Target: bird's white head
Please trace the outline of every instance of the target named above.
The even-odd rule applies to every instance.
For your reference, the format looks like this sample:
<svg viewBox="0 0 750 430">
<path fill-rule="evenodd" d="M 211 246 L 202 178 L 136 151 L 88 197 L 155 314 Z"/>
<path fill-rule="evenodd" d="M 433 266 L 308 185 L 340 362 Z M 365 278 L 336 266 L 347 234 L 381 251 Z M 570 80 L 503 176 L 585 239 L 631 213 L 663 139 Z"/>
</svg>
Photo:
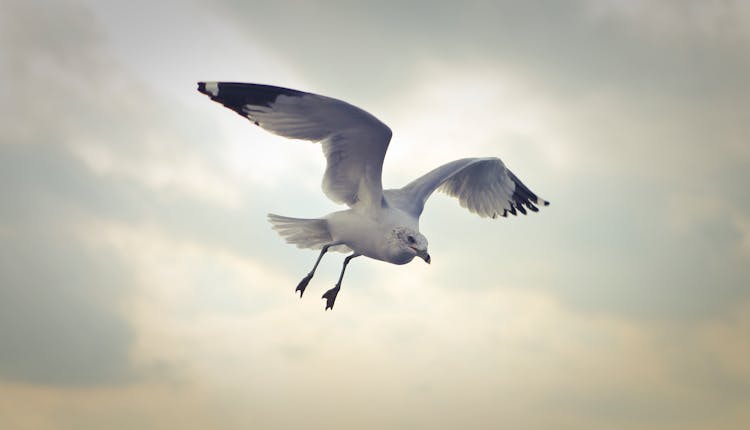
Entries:
<svg viewBox="0 0 750 430">
<path fill-rule="evenodd" d="M 428 243 L 426 237 L 416 230 L 406 227 L 396 227 L 391 232 L 389 239 L 390 251 L 392 258 L 392 262 L 396 264 L 404 264 L 410 262 L 416 256 L 421 257 L 428 265 L 431 261 L 431 258 L 427 251 Z"/>
</svg>

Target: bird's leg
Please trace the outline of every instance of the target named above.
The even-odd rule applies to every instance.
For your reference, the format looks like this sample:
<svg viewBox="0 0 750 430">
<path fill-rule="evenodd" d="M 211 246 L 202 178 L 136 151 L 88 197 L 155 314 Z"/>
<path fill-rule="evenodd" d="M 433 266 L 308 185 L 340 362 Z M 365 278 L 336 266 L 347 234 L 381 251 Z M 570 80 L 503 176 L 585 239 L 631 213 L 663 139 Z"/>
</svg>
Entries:
<svg viewBox="0 0 750 430">
<path fill-rule="evenodd" d="M 350 260 L 362 254 L 354 253 L 345 258 L 341 272 L 337 283 L 334 288 L 327 291 L 322 297 L 327 300 L 327 302 L 325 310 L 332 309 L 336 298 L 341 286 L 341 283 L 347 266 Z"/>
<path fill-rule="evenodd" d="M 305 289 L 312 278 L 323 256 L 328 250 L 332 245 L 324 245 L 312 269 L 299 283 L 295 290 L 300 292 L 300 299 L 303 294 Z"/>
</svg>

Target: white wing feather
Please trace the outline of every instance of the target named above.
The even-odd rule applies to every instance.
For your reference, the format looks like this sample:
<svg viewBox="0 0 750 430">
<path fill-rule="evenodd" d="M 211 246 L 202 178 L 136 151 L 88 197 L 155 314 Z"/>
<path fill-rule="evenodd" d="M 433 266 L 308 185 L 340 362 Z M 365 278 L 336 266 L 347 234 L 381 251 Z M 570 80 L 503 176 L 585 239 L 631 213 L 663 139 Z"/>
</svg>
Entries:
<svg viewBox="0 0 750 430">
<path fill-rule="evenodd" d="M 264 85 L 220 82 L 199 83 L 199 90 L 268 131 L 287 138 L 321 142 L 327 165 L 322 184 L 323 191 L 333 201 L 365 210 L 373 210 L 381 207 L 382 197 L 382 164 L 392 133 L 388 127 L 369 113 L 343 101 L 323 96 L 284 88 Z"/>
<path fill-rule="evenodd" d="M 461 206 L 482 217 L 490 217 L 505 216 L 509 213 L 515 215 L 519 212 L 526 214 L 526 210 L 538 211 L 537 205 L 545 206 L 550 203 L 533 194 L 498 158 L 466 158 L 447 163 L 431 171 L 400 189 L 385 190 L 385 197 L 388 204 L 405 211 L 416 217 L 421 215 L 426 201 L 436 188 L 458 199 Z"/>
</svg>

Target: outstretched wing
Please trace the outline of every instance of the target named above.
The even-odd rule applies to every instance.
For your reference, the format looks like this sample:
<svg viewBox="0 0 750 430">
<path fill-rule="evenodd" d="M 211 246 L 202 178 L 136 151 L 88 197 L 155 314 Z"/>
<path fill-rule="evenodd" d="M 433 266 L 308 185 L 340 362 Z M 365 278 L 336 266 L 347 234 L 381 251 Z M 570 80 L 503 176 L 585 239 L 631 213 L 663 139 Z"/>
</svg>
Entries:
<svg viewBox="0 0 750 430">
<path fill-rule="evenodd" d="M 431 171 L 400 189 L 385 190 L 385 197 L 388 204 L 401 209 L 416 217 L 421 215 L 426 200 L 435 190 L 439 189 L 458 199 L 461 206 L 482 217 L 491 217 L 515 215 L 519 212 L 526 215 L 527 209 L 535 212 L 539 211 L 537 205 L 546 206 L 550 203 L 542 199 L 528 189 L 503 163 L 499 158 L 466 158 L 447 163 Z"/>
<path fill-rule="evenodd" d="M 321 142 L 327 165 L 322 184 L 323 191 L 332 201 L 367 210 L 381 207 L 382 195 L 381 177 L 383 160 L 392 134 L 389 128 L 372 115 L 363 110 L 342 101 L 327 97 L 285 88 L 258 84 L 219 82 L 198 82 L 198 90 L 266 130 L 283 137 Z"/>
</svg>

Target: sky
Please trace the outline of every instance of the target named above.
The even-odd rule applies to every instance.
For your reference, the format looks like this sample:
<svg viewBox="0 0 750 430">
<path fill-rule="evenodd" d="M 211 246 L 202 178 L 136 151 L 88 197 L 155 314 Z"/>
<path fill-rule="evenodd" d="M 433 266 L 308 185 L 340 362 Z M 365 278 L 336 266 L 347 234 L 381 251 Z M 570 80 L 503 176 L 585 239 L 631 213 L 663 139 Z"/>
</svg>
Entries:
<svg viewBox="0 0 750 430">
<path fill-rule="evenodd" d="M 738 0 L 412 1 L 188 1 L 0 0 L 0 429 L 240 429 L 520 428 L 525 429 L 747 429 L 750 422 L 750 174 L 750 5 Z M 431 197 L 419 227 L 430 242 L 431 266 L 418 260 L 404 267 L 363 259 L 352 260 L 333 312 L 318 297 L 335 283 L 344 255 L 327 254 L 302 300 L 293 291 L 318 254 L 288 245 L 269 228 L 266 213 L 313 218 L 343 208 L 327 200 L 319 189 L 325 162 L 317 145 L 271 136 L 196 91 L 197 80 L 241 81 L 279 85 L 343 99 L 372 113 L 395 131 L 384 165 L 384 187 L 398 187 L 442 163 L 467 156 L 497 156 L 551 206 L 531 216 L 496 220 L 480 219 L 443 194 Z"/>
</svg>

